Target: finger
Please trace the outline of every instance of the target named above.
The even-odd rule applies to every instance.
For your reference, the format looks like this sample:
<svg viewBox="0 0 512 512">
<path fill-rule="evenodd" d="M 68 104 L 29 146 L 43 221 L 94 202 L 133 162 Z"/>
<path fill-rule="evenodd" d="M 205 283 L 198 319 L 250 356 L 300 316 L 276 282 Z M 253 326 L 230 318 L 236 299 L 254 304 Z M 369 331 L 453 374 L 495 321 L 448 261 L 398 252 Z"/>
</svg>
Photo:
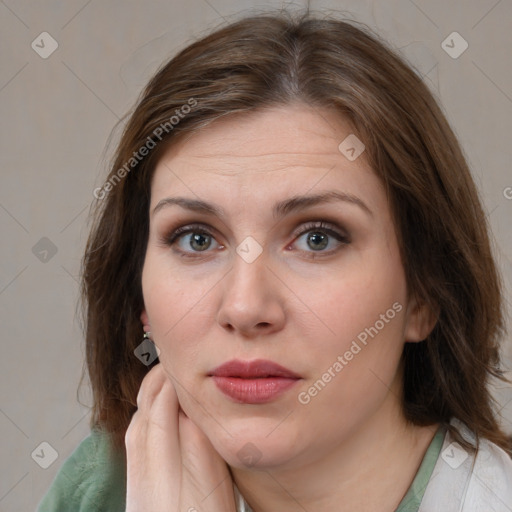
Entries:
<svg viewBox="0 0 512 512">
<path fill-rule="evenodd" d="M 137 397 L 138 410 L 133 415 L 125 436 L 125 443 L 132 453 L 146 453 L 150 459 L 154 454 L 159 459 L 163 453 L 167 456 L 172 455 L 174 460 L 180 453 L 178 435 L 178 418 L 179 402 L 174 387 L 161 364 L 157 364 L 144 378 Z"/>
<path fill-rule="evenodd" d="M 189 482 L 186 491 L 191 496 L 202 496 L 199 510 L 218 510 L 218 504 L 234 503 L 234 496 L 232 480 L 226 463 L 218 453 L 201 429 L 182 413 L 179 414 L 179 430 L 182 465 L 187 474 L 186 478 Z M 232 510 L 231 506 L 226 510 Z"/>
<path fill-rule="evenodd" d="M 151 489 L 160 489 L 159 495 L 171 495 L 179 489 L 181 460 L 180 448 L 178 436 L 178 413 L 179 405 L 175 389 L 166 373 L 159 363 L 144 378 L 137 399 L 139 407 L 133 416 L 126 433 L 125 440 L 128 462 L 128 474 L 132 491 L 132 495 L 144 493 Z M 174 482 L 174 491 L 170 488 Z"/>
<path fill-rule="evenodd" d="M 161 363 L 159 363 L 149 371 L 144 378 L 141 383 L 137 397 L 137 405 L 138 409 L 150 409 L 154 400 L 158 395 L 166 381 L 169 379 Z M 176 406 L 177 404 L 177 396 L 176 398 Z"/>
</svg>

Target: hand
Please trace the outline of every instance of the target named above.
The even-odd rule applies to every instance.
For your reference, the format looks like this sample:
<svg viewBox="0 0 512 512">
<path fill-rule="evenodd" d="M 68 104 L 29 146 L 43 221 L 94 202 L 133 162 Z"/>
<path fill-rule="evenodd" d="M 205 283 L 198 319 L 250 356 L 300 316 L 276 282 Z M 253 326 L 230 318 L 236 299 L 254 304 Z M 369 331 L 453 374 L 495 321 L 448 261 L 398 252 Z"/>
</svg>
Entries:
<svg viewBox="0 0 512 512">
<path fill-rule="evenodd" d="M 143 379 L 137 399 L 138 408 L 133 416 L 126 433 L 125 438 L 127 457 L 127 489 L 126 512 L 236 512 L 233 483 L 226 463 L 215 450 L 203 432 L 181 410 L 173 383 L 159 362 Z"/>
</svg>

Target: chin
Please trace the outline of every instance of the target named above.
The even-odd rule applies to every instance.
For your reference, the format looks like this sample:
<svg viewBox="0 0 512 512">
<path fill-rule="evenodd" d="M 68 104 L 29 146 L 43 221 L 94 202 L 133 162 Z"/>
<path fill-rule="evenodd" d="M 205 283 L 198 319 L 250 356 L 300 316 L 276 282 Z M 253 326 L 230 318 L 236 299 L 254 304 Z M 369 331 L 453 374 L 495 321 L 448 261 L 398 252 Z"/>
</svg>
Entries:
<svg viewBox="0 0 512 512">
<path fill-rule="evenodd" d="M 275 421 L 252 419 L 245 419 L 242 424 L 225 424 L 226 431 L 217 425 L 215 432 L 208 432 L 207 435 L 215 449 L 230 466 L 241 469 L 249 469 L 262 470 L 285 466 L 298 455 L 300 448 L 298 442 L 288 429 L 278 428 Z"/>
</svg>

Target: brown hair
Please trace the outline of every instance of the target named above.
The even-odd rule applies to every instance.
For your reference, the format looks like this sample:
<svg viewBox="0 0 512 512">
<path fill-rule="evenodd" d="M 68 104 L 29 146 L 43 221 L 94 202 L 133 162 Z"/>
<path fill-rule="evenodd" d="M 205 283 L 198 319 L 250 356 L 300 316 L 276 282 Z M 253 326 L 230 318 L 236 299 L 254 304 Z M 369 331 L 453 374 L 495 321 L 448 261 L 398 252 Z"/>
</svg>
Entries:
<svg viewBox="0 0 512 512">
<path fill-rule="evenodd" d="M 498 424 L 494 402 L 487 386 L 491 376 L 504 379 L 499 369 L 499 340 L 504 331 L 501 285 L 491 251 L 485 215 L 461 149 L 440 108 L 419 75 L 370 30 L 353 22 L 316 18 L 308 13 L 296 17 L 282 12 L 245 18 L 218 30 L 182 50 L 156 73 L 144 90 L 122 134 L 107 182 L 96 205 L 96 216 L 83 261 L 82 293 L 86 336 L 86 357 L 94 400 L 91 425 L 112 432 L 117 449 L 124 450 L 124 434 L 136 407 L 136 397 L 142 379 L 149 369 L 133 353 L 142 340 L 140 314 L 143 308 L 141 276 L 149 230 L 150 182 L 155 165 L 164 150 L 184 134 L 196 131 L 222 116 L 300 101 L 313 107 L 333 109 L 352 123 L 356 134 L 366 145 L 365 157 L 384 184 L 393 214 L 410 294 L 429 304 L 438 314 L 437 326 L 423 343 L 406 343 L 403 354 L 404 371 L 403 408 L 406 419 L 418 425 L 446 423 L 454 416 L 466 424 L 478 437 L 485 437 L 508 451 L 508 440 Z M 143 158 L 132 160 L 149 141 L 158 142 Z M 472 449 L 452 426 L 448 426 L 462 446 Z"/>
</svg>

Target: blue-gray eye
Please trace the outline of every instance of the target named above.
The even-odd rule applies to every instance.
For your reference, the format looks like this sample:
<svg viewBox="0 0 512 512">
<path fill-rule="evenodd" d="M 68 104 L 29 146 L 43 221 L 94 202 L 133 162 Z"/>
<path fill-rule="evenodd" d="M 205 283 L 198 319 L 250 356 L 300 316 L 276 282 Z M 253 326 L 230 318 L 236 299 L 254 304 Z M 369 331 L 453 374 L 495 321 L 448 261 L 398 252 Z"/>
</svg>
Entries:
<svg viewBox="0 0 512 512">
<path fill-rule="evenodd" d="M 334 250 L 340 245 L 345 245 L 350 243 L 348 236 L 334 228 L 328 227 L 328 225 L 322 222 L 316 222 L 307 224 L 301 227 L 302 231 L 296 235 L 296 243 L 306 235 L 305 242 L 299 249 L 306 252 L 322 252 L 329 253 Z M 327 246 L 331 246 L 330 250 L 323 251 Z"/>
<path fill-rule="evenodd" d="M 173 245 L 177 243 L 181 252 L 205 252 L 212 246 L 212 242 L 215 241 L 214 237 L 204 225 L 188 225 L 180 227 L 173 232 L 170 236 L 166 237 L 165 242 L 168 245 Z"/>
</svg>

